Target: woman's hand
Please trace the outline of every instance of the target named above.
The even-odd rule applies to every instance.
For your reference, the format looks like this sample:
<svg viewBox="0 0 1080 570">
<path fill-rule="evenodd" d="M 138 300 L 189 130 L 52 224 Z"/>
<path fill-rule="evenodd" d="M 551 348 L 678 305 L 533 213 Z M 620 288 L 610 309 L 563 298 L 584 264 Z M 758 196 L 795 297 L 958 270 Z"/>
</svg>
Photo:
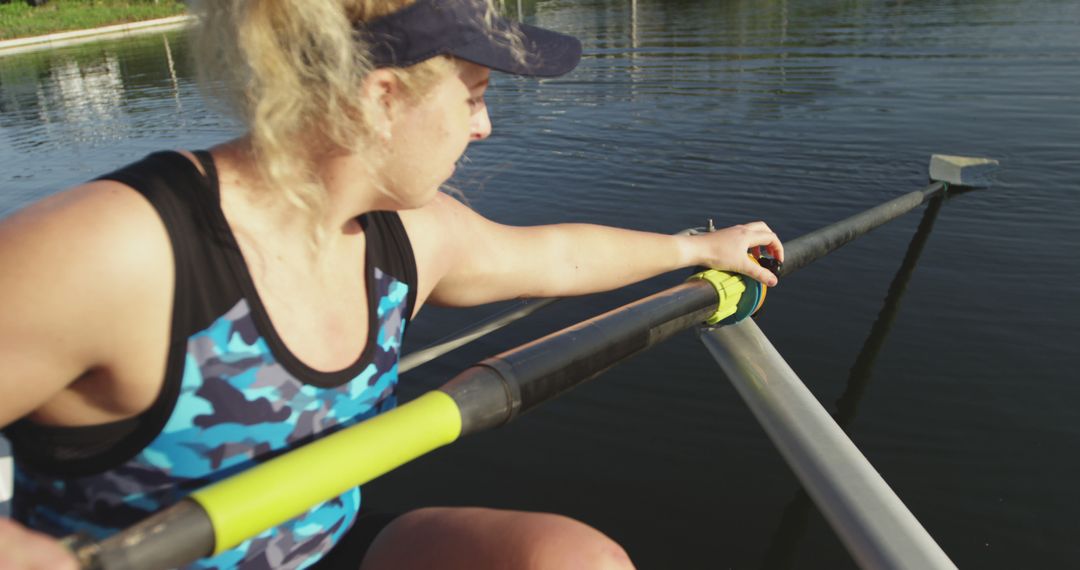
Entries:
<svg viewBox="0 0 1080 570">
<path fill-rule="evenodd" d="M 747 224 L 738 225 L 693 237 L 695 244 L 701 248 L 696 257 L 700 260 L 698 264 L 721 270 L 731 271 L 749 276 L 769 286 L 775 286 L 779 280 L 771 272 L 754 262 L 746 254 L 751 250 L 759 256 L 761 247 L 765 248 L 772 257 L 782 262 L 784 258 L 783 247 L 779 238 L 764 222 L 758 221 Z"/>
<path fill-rule="evenodd" d="M 79 566 L 73 555 L 60 545 L 58 541 L 46 535 L 30 530 L 7 518 L 0 516 L 0 570 L 78 570 Z"/>
</svg>

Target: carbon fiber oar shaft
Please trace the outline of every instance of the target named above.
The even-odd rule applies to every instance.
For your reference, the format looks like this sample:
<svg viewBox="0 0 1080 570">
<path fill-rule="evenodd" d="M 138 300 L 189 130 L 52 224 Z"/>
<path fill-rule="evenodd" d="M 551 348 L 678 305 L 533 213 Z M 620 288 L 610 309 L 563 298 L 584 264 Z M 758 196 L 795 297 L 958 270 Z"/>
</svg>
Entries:
<svg viewBox="0 0 1080 570">
<path fill-rule="evenodd" d="M 870 231 L 912 210 L 948 187 L 944 182 L 933 182 L 924 188 L 901 196 L 830 225 L 804 235 L 785 244 L 785 260 L 779 271 L 779 276 L 786 276 L 835 250 Z"/>
</svg>

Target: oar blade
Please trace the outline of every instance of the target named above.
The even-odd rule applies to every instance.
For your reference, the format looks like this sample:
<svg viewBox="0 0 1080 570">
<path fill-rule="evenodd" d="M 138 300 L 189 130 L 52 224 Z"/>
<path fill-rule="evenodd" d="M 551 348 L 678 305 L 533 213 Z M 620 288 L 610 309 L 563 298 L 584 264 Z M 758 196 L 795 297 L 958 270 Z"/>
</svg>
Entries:
<svg viewBox="0 0 1080 570">
<path fill-rule="evenodd" d="M 999 162 L 994 159 L 935 154 L 931 158 L 929 169 L 929 176 L 931 180 L 945 182 L 951 185 L 976 188 L 989 187 L 992 181 L 992 176 L 999 166 Z"/>
</svg>

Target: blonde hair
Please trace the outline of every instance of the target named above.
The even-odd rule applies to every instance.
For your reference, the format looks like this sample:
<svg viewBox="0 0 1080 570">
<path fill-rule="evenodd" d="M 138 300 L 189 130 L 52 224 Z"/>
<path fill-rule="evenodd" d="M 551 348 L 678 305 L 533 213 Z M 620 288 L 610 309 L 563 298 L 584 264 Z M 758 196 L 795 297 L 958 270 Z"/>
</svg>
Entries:
<svg viewBox="0 0 1080 570">
<path fill-rule="evenodd" d="M 325 209 L 326 193 L 312 166 L 318 153 L 339 150 L 354 152 L 373 138 L 370 111 L 359 106 L 361 83 L 373 69 L 370 53 L 354 24 L 378 18 L 410 5 L 416 0 L 195 0 L 191 5 L 200 22 L 194 34 L 192 51 L 203 89 L 235 114 L 249 130 L 255 159 L 264 183 L 299 209 L 317 231 L 315 222 Z M 437 57 L 395 72 L 409 96 L 421 96 L 446 72 L 448 57 Z M 518 57 L 523 58 L 520 39 L 515 33 L 493 32 L 505 39 Z M 496 10 L 491 0 L 486 0 L 488 27 Z M 314 133 L 322 137 L 320 141 L 300 140 Z"/>
</svg>

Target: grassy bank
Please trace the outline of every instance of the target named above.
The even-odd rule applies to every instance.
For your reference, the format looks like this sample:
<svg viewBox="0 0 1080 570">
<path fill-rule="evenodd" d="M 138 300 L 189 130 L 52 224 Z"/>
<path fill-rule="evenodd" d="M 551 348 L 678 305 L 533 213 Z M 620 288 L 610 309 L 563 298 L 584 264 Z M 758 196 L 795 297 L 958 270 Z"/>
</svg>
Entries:
<svg viewBox="0 0 1080 570">
<path fill-rule="evenodd" d="M 86 29 L 109 25 L 154 19 L 183 14 L 185 10 L 185 3 L 175 0 L 53 0 L 40 7 L 31 7 L 22 0 L 13 0 L 6 4 L 0 4 L 0 40 L 41 35 L 57 32 Z"/>
</svg>

